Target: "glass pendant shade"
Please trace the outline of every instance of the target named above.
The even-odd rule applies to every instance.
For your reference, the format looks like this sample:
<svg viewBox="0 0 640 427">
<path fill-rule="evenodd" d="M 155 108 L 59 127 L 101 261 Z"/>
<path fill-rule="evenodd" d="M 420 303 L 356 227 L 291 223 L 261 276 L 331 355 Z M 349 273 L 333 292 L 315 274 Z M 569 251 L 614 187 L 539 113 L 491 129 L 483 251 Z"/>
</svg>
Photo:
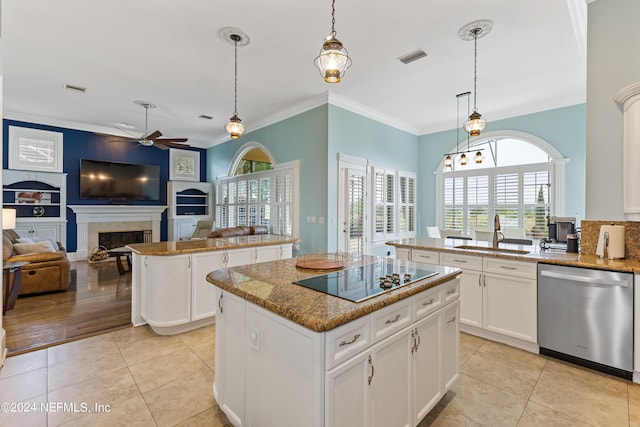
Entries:
<svg viewBox="0 0 640 427">
<path fill-rule="evenodd" d="M 469 120 L 464 124 L 464 129 L 468 132 L 470 136 L 479 136 L 482 130 L 486 129 L 486 122 L 476 110 L 469 116 Z"/>
<path fill-rule="evenodd" d="M 477 164 L 481 164 L 483 159 L 483 157 L 481 151 L 477 151 L 475 155 L 475 163 Z"/>
<path fill-rule="evenodd" d="M 460 157 L 459 163 L 463 166 L 467 165 L 467 158 L 465 154 L 463 153 Z"/>
<path fill-rule="evenodd" d="M 227 124 L 225 128 L 228 133 L 232 139 L 236 139 L 240 138 L 243 134 L 245 130 L 245 128 L 237 114 L 233 114 L 235 115 L 231 118 L 229 123 Z"/>
<path fill-rule="evenodd" d="M 445 158 L 444 162 L 444 166 L 447 167 L 451 168 L 453 166 L 453 162 L 451 156 L 449 155 L 448 154 Z"/>
<path fill-rule="evenodd" d="M 319 55 L 315 58 L 314 63 L 319 70 L 325 81 L 329 83 L 339 83 L 345 72 L 351 65 L 351 60 L 348 55 L 348 53 L 340 41 L 331 34 L 326 39 L 322 47 Z"/>
</svg>

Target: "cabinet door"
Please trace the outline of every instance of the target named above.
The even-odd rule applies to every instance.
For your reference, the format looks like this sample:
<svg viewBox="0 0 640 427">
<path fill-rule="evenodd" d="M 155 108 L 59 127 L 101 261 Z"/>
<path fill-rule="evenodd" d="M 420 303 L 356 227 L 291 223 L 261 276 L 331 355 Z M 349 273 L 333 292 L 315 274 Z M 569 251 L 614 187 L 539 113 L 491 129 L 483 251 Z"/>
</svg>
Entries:
<svg viewBox="0 0 640 427">
<path fill-rule="evenodd" d="M 481 328 L 483 327 L 483 289 L 482 272 L 471 270 L 463 270 L 463 273 L 459 276 L 460 280 L 460 301 L 461 306 L 460 321 L 465 324 Z"/>
<path fill-rule="evenodd" d="M 54 241 L 61 241 L 60 236 L 60 226 L 56 224 L 50 224 L 42 223 L 40 224 L 18 224 L 15 229 L 16 233 L 21 237 L 33 238 L 50 239 Z"/>
<path fill-rule="evenodd" d="M 442 394 L 446 393 L 454 384 L 458 377 L 459 367 L 459 323 L 458 319 L 460 312 L 460 303 L 456 302 L 443 310 L 442 329 L 442 341 L 441 349 L 442 353 L 441 376 L 441 390 Z"/>
<path fill-rule="evenodd" d="M 177 234 L 173 240 L 189 240 L 192 235 L 198 221 L 184 220 L 175 221 L 175 227 Z"/>
<path fill-rule="evenodd" d="M 256 263 L 264 262 L 273 261 L 280 259 L 281 249 L 282 248 L 278 245 L 274 246 L 264 246 L 256 247 Z"/>
<path fill-rule="evenodd" d="M 373 358 L 372 371 L 373 377 L 371 381 L 372 390 L 372 426 L 384 427 L 395 426 L 412 426 L 413 420 L 412 405 L 412 387 L 413 361 L 411 355 L 411 349 L 413 345 L 411 334 L 412 329 L 408 328 L 395 334 L 374 346 L 371 352 Z M 386 404 L 391 397 L 398 404 L 390 405 Z"/>
<path fill-rule="evenodd" d="M 411 260 L 415 262 L 419 262 L 438 265 L 440 259 L 440 255 L 438 251 L 433 251 L 413 249 L 411 251 Z"/>
<path fill-rule="evenodd" d="M 484 306 L 484 327 L 489 330 L 531 342 L 537 342 L 537 281 L 533 279 L 485 273 Z"/>
<path fill-rule="evenodd" d="M 191 320 L 191 280 L 190 255 L 177 255 L 175 256 L 149 256 L 145 258 L 146 275 L 143 299 L 147 299 L 147 322 L 153 326 L 164 327 L 174 326 L 187 323 Z"/>
<path fill-rule="evenodd" d="M 371 408 L 369 378 L 375 375 L 372 356 L 369 352 L 363 352 L 326 373 L 325 404 L 325 421 L 326 427 L 367 427 L 371 426 L 370 417 Z"/>
<path fill-rule="evenodd" d="M 227 260 L 226 267 L 232 267 L 252 264 L 256 262 L 256 255 L 255 248 L 245 248 L 241 249 L 235 249 L 227 251 Z"/>
<path fill-rule="evenodd" d="M 280 259 L 288 259 L 292 258 L 292 244 L 284 244 L 286 245 L 281 245 L 281 248 Z"/>
<path fill-rule="evenodd" d="M 418 424 L 438 402 L 442 395 L 440 374 L 441 360 L 441 345 L 442 316 L 441 312 L 437 312 L 417 323 L 413 330 L 414 347 L 413 354 L 414 366 L 413 379 L 414 401 L 414 426 Z"/>
<path fill-rule="evenodd" d="M 395 250 L 395 258 L 401 260 L 405 260 L 409 261 L 411 256 L 411 250 L 406 248 L 402 248 L 396 247 Z"/>
<path fill-rule="evenodd" d="M 216 309 L 216 301 L 214 293 L 215 287 L 206 280 L 206 276 L 211 272 L 218 269 L 224 268 L 224 251 L 217 251 L 198 254 L 192 254 L 192 275 L 191 279 L 192 285 L 192 310 L 191 317 L 193 321 L 197 320 L 215 315 Z"/>
<path fill-rule="evenodd" d="M 216 331 L 215 372 L 214 389 L 217 393 L 216 400 L 234 426 L 244 425 L 245 401 L 245 350 L 247 346 L 245 320 L 245 304 L 244 300 L 214 286 L 215 290 L 215 299 L 218 310 L 216 316 Z"/>
</svg>

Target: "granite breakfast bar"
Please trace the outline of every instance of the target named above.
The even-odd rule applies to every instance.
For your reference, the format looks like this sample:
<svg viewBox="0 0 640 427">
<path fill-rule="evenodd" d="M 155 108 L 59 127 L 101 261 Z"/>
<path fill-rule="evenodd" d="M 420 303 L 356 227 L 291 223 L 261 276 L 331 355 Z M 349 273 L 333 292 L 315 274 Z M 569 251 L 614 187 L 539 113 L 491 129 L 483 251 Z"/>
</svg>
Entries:
<svg viewBox="0 0 640 427">
<path fill-rule="evenodd" d="M 459 270 L 455 268 L 365 256 L 345 266 L 345 270 L 354 270 L 375 262 L 384 262 L 401 272 L 423 267 L 438 274 L 388 291 L 360 302 L 353 302 L 292 283 L 320 275 L 326 272 L 297 268 L 295 258 L 218 270 L 206 276 L 216 294 L 216 343 L 214 397 L 229 419 L 236 426 L 295 425 L 316 426 L 417 425 L 453 384 L 458 376 L 458 350 Z"/>
<path fill-rule="evenodd" d="M 287 236 L 266 234 L 196 240 L 174 241 L 132 244 L 126 246 L 132 250 L 132 322 L 135 327 L 147 324 L 158 334 L 165 335 L 180 333 L 206 325 L 214 322 L 216 309 L 213 288 L 206 280 L 206 276 L 209 272 L 222 268 L 288 258 L 292 257 L 292 247 L 299 239 Z"/>
</svg>

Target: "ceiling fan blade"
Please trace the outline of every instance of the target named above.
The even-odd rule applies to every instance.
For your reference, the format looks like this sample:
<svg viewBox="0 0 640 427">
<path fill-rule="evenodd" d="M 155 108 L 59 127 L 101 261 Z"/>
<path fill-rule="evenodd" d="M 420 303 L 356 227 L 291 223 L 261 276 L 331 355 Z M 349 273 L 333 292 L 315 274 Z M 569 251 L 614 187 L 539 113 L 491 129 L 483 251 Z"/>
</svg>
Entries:
<svg viewBox="0 0 640 427">
<path fill-rule="evenodd" d="M 171 147 L 176 148 L 182 148 L 189 147 L 189 145 L 187 144 L 183 144 L 172 142 L 174 140 L 166 140 L 162 139 L 164 140 L 156 140 L 155 142 L 155 146 L 162 149 L 167 149 Z"/>
<path fill-rule="evenodd" d="M 163 138 L 161 139 L 157 139 L 154 141 L 168 142 L 187 142 L 188 140 L 188 138 Z"/>
<path fill-rule="evenodd" d="M 120 137 L 112 137 L 108 139 L 104 142 L 135 142 L 139 139 L 136 138 Z"/>
<path fill-rule="evenodd" d="M 159 137 L 163 135 L 162 134 L 160 131 L 156 130 L 150 134 L 140 139 L 150 140 L 154 140 Z"/>
</svg>

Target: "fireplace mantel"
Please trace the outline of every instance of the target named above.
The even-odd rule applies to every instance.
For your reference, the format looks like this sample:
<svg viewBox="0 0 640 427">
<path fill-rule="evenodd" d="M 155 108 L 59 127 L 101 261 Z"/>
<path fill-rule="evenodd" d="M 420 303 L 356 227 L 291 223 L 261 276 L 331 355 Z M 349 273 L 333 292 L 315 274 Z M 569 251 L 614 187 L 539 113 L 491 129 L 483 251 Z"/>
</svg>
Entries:
<svg viewBox="0 0 640 427">
<path fill-rule="evenodd" d="M 86 259 L 89 253 L 88 242 L 88 224 L 103 222 L 109 223 L 116 222 L 126 222 L 149 221 L 152 223 L 152 242 L 160 241 L 160 225 L 162 212 L 167 209 L 167 206 L 148 205 L 141 206 L 123 205 L 69 205 L 68 207 L 76 214 L 77 234 L 76 259 Z"/>
</svg>

